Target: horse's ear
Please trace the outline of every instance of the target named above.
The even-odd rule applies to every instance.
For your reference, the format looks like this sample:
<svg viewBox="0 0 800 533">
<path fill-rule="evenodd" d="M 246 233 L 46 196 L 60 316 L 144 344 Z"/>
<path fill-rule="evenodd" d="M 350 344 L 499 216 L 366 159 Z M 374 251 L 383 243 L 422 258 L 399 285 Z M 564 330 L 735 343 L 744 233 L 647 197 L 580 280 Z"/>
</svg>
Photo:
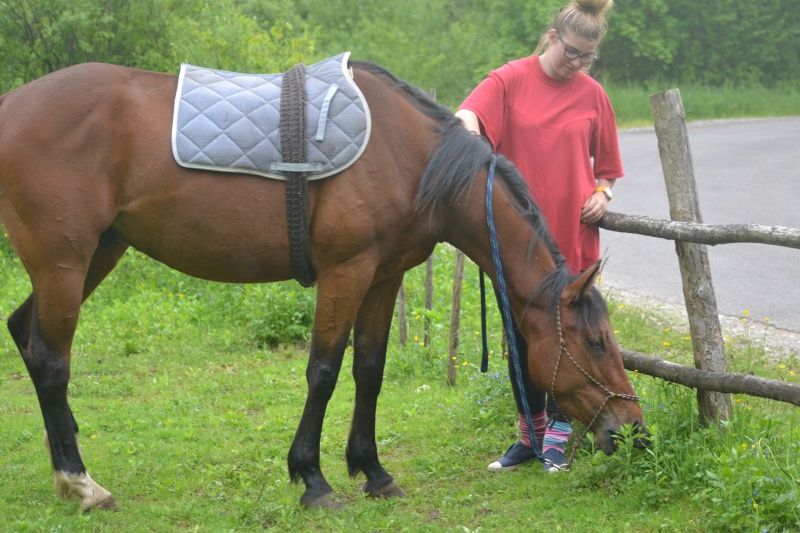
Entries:
<svg viewBox="0 0 800 533">
<path fill-rule="evenodd" d="M 580 300 L 586 297 L 599 276 L 601 272 L 602 261 L 598 260 L 581 274 L 581 275 L 566 287 L 562 296 L 564 303 L 568 303 Z"/>
</svg>

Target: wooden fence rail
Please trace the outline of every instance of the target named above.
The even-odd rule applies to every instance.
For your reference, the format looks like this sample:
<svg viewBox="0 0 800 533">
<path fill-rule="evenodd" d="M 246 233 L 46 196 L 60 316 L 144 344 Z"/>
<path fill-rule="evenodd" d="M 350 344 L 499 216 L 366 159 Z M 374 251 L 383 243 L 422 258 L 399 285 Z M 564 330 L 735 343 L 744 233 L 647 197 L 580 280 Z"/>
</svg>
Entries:
<svg viewBox="0 0 800 533">
<path fill-rule="evenodd" d="M 800 406 L 800 385 L 772 379 L 758 377 L 750 374 L 712 372 L 688 367 L 672 362 L 646 355 L 621 349 L 623 363 L 626 369 L 638 372 L 692 388 L 718 392 L 743 394 L 785 402 Z"/>
<path fill-rule="evenodd" d="M 664 239 L 712 245 L 736 243 L 756 243 L 800 249 L 800 230 L 792 228 L 754 224 L 712 225 L 654 219 L 649 217 L 607 212 L 598 225 L 602 228 L 611 231 L 631 233 Z"/>
</svg>

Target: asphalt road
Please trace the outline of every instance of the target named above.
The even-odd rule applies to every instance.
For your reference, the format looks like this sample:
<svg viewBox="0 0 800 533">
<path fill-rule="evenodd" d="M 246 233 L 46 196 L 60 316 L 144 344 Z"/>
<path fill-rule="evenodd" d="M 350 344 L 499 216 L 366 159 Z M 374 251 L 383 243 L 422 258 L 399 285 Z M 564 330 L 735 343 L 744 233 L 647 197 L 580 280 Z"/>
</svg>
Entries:
<svg viewBox="0 0 800 533">
<path fill-rule="evenodd" d="M 687 128 L 703 223 L 715 225 L 752 223 L 800 229 L 800 116 L 790 118 L 700 122 L 687 124 Z M 741 316 L 746 310 L 753 321 L 763 321 L 766 317 L 774 327 L 800 332 L 800 249 L 754 244 L 735 243 L 707 247 L 718 309 L 720 315 Z M 603 273 L 603 290 L 620 290 L 670 304 L 683 306 L 682 284 L 674 242 L 662 239 L 601 230 L 601 252 L 608 260 Z M 669 220 L 669 207 L 654 129 L 621 130 L 619 137 L 626 177 L 617 182 L 609 211 Z"/>
</svg>

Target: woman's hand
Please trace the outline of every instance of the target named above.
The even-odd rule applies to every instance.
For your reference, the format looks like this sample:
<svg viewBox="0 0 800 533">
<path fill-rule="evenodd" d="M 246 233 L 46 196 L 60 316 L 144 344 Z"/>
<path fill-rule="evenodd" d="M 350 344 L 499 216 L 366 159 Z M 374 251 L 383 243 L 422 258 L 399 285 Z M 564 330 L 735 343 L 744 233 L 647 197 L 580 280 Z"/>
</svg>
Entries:
<svg viewBox="0 0 800 533">
<path fill-rule="evenodd" d="M 604 215 L 607 209 L 608 201 L 605 195 L 601 191 L 596 191 L 589 197 L 582 207 L 580 219 L 582 223 L 592 224 L 598 222 Z"/>
</svg>

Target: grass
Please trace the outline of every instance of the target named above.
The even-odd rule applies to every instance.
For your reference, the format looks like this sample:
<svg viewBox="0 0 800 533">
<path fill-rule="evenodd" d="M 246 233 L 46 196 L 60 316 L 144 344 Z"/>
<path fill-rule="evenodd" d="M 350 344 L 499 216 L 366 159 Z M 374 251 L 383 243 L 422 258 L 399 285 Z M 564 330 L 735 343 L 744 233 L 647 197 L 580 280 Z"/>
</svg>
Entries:
<svg viewBox="0 0 800 533">
<path fill-rule="evenodd" d="M 354 395 L 349 352 L 328 411 L 321 443 L 322 467 L 345 509 L 335 512 L 308 511 L 298 504 L 303 487 L 289 483 L 285 459 L 305 401 L 306 343 L 313 314 L 314 292 L 292 283 L 265 285 L 218 285 L 188 278 L 131 252 L 84 306 L 73 350 L 70 403 L 81 427 L 82 451 L 91 475 L 117 497 L 121 511 L 81 513 L 75 501 L 61 502 L 53 491 L 49 460 L 42 441 L 42 421 L 33 387 L 9 335 L 0 333 L 0 531 L 385 531 L 720 531 L 795 531 L 800 529 L 800 415 L 794 406 L 735 394 L 731 421 L 718 428 L 698 425 L 694 391 L 631 372 L 654 442 L 648 450 L 634 450 L 631 438 L 621 439 L 619 452 L 607 458 L 583 441 L 572 473 L 548 476 L 534 463 L 501 475 L 485 469 L 516 437 L 514 404 L 501 354 L 498 314 L 490 309 L 490 372 L 478 373 L 480 342 L 476 268 L 468 263 L 464 285 L 457 387 L 445 385 L 453 251 L 441 245 L 436 252 L 434 309 L 422 310 L 424 268 L 413 269 L 405 278 L 410 320 L 408 346 L 400 347 L 394 330 L 378 412 L 377 435 L 382 461 L 409 495 L 401 500 L 373 501 L 361 496 L 362 477 L 353 481 L 346 473 L 344 449 Z M 688 119 L 794 115 L 800 107 L 797 88 L 712 90 L 681 87 Z M 683 325 L 652 311 L 609 300 L 612 320 L 622 347 L 691 365 L 691 346 Z M 727 340 L 730 369 L 798 383 L 797 361 L 786 354 L 765 353 L 764 339 L 770 331 L 743 315 L 745 335 Z M 0 314 L 5 318 L 31 291 L 23 271 L 6 244 L 0 242 Z M 643 89 L 608 88 L 621 128 L 653 124 L 647 95 L 672 87 Z M 431 346 L 421 344 L 423 316 L 431 320 Z"/>
<path fill-rule="evenodd" d="M 793 407 L 748 397 L 735 398 L 733 419 L 723 429 L 698 426 L 693 392 L 686 389 L 631 372 L 656 444 L 646 451 L 635 450 L 629 437 L 610 458 L 583 442 L 573 472 L 567 475 L 548 475 L 535 463 L 502 475 L 485 469 L 516 437 L 515 415 L 504 361 L 497 355 L 499 326 L 496 313 L 490 314 L 492 356 L 489 374 L 480 374 L 476 269 L 467 264 L 457 387 L 445 385 L 453 249 L 443 245 L 436 250 L 432 346 L 422 346 L 422 267 L 407 276 L 410 345 L 400 348 L 394 331 L 379 408 L 377 435 L 382 461 L 409 494 L 404 500 L 372 501 L 360 494 L 363 479 L 348 478 L 343 455 L 354 396 L 349 349 L 327 416 L 321 444 L 322 467 L 345 509 L 335 512 L 308 511 L 298 504 L 303 487 L 290 484 L 285 459 L 305 400 L 305 350 L 295 345 L 308 335 L 308 311 L 314 293 L 292 283 L 257 286 L 220 285 L 189 279 L 132 252 L 86 305 L 75 343 L 70 388 L 71 405 L 81 426 L 82 451 L 91 475 L 114 494 L 122 506 L 120 511 L 81 513 L 75 501 L 59 501 L 51 485 L 49 460 L 42 443 L 41 418 L 31 382 L 8 334 L 0 336 L 0 471 L 0 531 L 276 531 L 299 530 L 503 531 L 507 530 L 616 531 L 794 530 L 800 527 L 798 448 L 800 444 L 800 417 Z M 689 345 L 679 327 L 648 311 L 611 300 L 612 317 L 622 346 L 672 359 L 691 359 Z M 0 311 L 5 317 L 30 290 L 18 262 L 5 253 L 0 254 Z M 756 341 L 748 363 L 760 374 L 778 374 L 796 380 L 785 368 L 789 361 L 760 360 Z M 294 340 L 287 346 L 268 343 L 264 330 L 271 328 Z M 747 341 L 730 343 L 742 362 Z M 285 294 L 293 292 L 299 304 L 291 307 Z"/>
<path fill-rule="evenodd" d="M 727 86 L 714 88 L 689 84 L 681 86 L 665 82 L 644 87 L 607 85 L 605 87 L 616 113 L 619 128 L 644 127 L 653 125 L 652 112 L 648 95 L 660 93 L 677 87 L 680 91 L 687 121 L 694 121 L 714 119 L 734 119 L 739 118 L 796 116 L 800 111 L 800 91 L 797 84 L 787 84 L 771 88 L 754 86 L 750 87 L 739 87 Z"/>
</svg>

